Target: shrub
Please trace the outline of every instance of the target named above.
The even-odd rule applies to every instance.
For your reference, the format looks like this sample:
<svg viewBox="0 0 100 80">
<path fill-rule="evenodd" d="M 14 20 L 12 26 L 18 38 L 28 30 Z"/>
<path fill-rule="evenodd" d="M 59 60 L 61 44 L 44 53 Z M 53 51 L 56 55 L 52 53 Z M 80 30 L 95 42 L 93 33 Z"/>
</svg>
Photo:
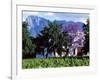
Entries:
<svg viewBox="0 0 100 80">
<path fill-rule="evenodd" d="M 89 57 L 68 57 L 64 58 L 46 58 L 40 59 L 36 58 L 32 59 L 23 59 L 22 62 L 22 68 L 24 69 L 37 68 L 49 68 L 62 67 L 69 67 L 82 66 L 89 66 Z"/>
</svg>

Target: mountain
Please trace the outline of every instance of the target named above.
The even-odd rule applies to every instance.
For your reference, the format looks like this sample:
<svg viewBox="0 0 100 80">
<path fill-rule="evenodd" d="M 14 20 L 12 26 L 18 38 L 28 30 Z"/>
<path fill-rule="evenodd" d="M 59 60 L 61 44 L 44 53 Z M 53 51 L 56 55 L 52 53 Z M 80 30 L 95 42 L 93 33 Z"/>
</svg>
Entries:
<svg viewBox="0 0 100 80">
<path fill-rule="evenodd" d="M 48 26 L 49 20 L 46 19 L 41 17 L 35 16 L 31 16 L 33 15 L 29 16 L 26 18 L 26 22 L 28 23 L 28 30 L 30 33 L 32 37 L 36 37 L 39 33 L 40 35 L 40 30 L 41 32 L 44 28 L 44 27 Z M 70 21 L 66 22 L 68 21 L 62 20 L 60 21 L 56 20 L 56 23 L 62 27 L 62 29 L 60 30 L 65 31 L 69 31 L 67 32 L 74 30 L 75 31 L 84 29 L 83 28 L 84 23 L 80 22 L 76 22 Z"/>
<path fill-rule="evenodd" d="M 62 25 L 62 27 L 61 31 L 66 32 L 73 32 L 74 33 L 78 31 L 83 31 L 83 27 L 84 23 L 80 22 L 77 22 L 69 21 L 67 22 Z"/>
<path fill-rule="evenodd" d="M 26 19 L 27 24 L 28 22 L 28 29 L 31 34 L 31 36 L 35 37 L 39 34 L 41 30 L 43 30 L 44 27 L 48 25 L 48 20 L 37 16 L 28 16 Z"/>
</svg>

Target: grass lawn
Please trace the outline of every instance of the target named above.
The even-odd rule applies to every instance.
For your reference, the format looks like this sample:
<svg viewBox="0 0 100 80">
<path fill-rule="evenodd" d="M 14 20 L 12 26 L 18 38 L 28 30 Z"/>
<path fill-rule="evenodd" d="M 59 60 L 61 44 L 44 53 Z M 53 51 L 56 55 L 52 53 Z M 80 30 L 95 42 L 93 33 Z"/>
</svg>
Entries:
<svg viewBox="0 0 100 80">
<path fill-rule="evenodd" d="M 23 59 L 22 62 L 22 68 L 25 69 L 38 68 L 48 68 L 61 67 L 67 67 L 80 66 L 89 66 L 89 57 L 67 57 L 63 58 L 46 58 L 40 59 L 36 58 L 28 59 Z"/>
</svg>

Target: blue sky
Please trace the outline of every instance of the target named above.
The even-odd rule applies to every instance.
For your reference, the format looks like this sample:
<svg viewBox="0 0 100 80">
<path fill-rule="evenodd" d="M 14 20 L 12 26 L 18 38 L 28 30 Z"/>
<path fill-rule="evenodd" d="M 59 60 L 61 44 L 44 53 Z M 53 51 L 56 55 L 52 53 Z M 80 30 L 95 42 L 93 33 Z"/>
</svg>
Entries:
<svg viewBox="0 0 100 80">
<path fill-rule="evenodd" d="M 61 12 L 47 12 L 33 11 L 23 11 L 23 21 L 25 21 L 27 17 L 31 15 L 36 16 L 42 17 L 51 21 L 58 20 L 72 21 L 77 22 L 81 22 L 86 23 L 86 21 L 89 17 L 89 14 L 87 13 L 69 13 L 65 12 L 67 13 Z"/>
</svg>

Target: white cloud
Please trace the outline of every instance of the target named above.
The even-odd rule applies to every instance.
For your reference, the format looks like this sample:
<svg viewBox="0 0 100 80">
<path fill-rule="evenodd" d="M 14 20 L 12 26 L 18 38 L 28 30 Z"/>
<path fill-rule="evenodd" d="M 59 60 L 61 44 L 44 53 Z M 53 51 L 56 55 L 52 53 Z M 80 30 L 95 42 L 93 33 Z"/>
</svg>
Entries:
<svg viewBox="0 0 100 80">
<path fill-rule="evenodd" d="M 86 19 L 81 19 L 81 23 L 82 22 L 85 24 L 87 24 L 87 19 L 85 18 Z"/>
<path fill-rule="evenodd" d="M 48 13 L 47 14 L 47 15 L 52 16 L 55 14 L 51 12 L 50 12 Z"/>
<path fill-rule="evenodd" d="M 34 15 L 38 15 L 40 13 L 38 12 L 31 12 L 30 14 Z"/>
</svg>

